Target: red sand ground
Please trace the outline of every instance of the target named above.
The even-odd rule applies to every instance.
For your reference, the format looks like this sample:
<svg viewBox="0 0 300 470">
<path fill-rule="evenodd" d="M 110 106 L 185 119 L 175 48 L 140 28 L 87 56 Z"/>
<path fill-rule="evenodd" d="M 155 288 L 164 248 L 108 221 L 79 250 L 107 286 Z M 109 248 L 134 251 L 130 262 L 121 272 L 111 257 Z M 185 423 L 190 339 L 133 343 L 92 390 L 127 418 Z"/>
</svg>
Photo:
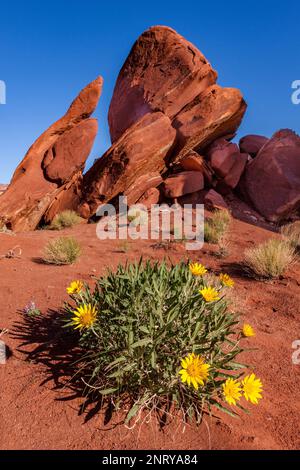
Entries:
<svg viewBox="0 0 300 470">
<path fill-rule="evenodd" d="M 12 236 L 0 233 L 0 256 L 18 244 L 22 250 L 21 259 L 0 259 L 0 329 L 6 328 L 10 331 L 3 337 L 13 353 L 5 365 L 0 365 L 1 398 L 0 403 L 0 449 L 268 449 L 295 449 L 300 447 L 300 366 L 292 364 L 292 342 L 300 337 L 300 288 L 300 264 L 294 265 L 284 278 L 273 282 L 263 283 L 244 277 L 238 263 L 242 260 L 244 249 L 272 237 L 271 232 L 240 221 L 234 220 L 230 233 L 230 256 L 220 260 L 211 254 L 216 248 L 207 244 L 201 252 L 186 252 L 183 244 L 175 244 L 168 250 L 151 248 L 152 242 L 148 241 L 131 242 L 127 253 L 120 253 L 120 241 L 100 241 L 96 238 L 95 225 L 84 225 L 62 232 L 77 237 L 84 248 L 84 254 L 74 266 L 57 267 L 42 264 L 37 261 L 47 240 L 58 236 L 57 232 L 40 231 Z M 222 270 L 228 272 L 236 280 L 235 293 L 239 306 L 243 313 L 242 319 L 251 323 L 257 332 L 256 338 L 244 339 L 244 346 L 254 347 L 258 350 L 246 353 L 240 359 L 251 365 L 264 384 L 264 398 L 258 406 L 250 406 L 252 414 L 236 419 L 220 413 L 220 419 L 209 418 L 199 427 L 189 425 L 184 429 L 176 419 L 162 430 L 158 429 L 154 418 L 144 425 L 129 429 L 122 425 L 105 424 L 102 411 L 86 422 L 86 414 L 79 415 L 78 410 L 83 399 L 77 398 L 66 401 L 60 400 L 70 395 L 70 389 L 59 387 L 63 382 L 56 370 L 54 358 L 46 364 L 41 360 L 29 361 L 21 350 L 32 351 L 43 339 L 36 337 L 33 344 L 21 347 L 20 324 L 22 317 L 19 312 L 30 300 L 34 300 L 45 316 L 49 309 L 59 309 L 67 296 L 65 289 L 70 281 L 77 278 L 92 282 L 92 276 L 103 273 L 107 266 L 115 267 L 117 263 L 140 258 L 141 252 L 145 258 L 160 259 L 166 256 L 175 262 L 188 256 L 200 260 L 217 273 Z"/>
</svg>

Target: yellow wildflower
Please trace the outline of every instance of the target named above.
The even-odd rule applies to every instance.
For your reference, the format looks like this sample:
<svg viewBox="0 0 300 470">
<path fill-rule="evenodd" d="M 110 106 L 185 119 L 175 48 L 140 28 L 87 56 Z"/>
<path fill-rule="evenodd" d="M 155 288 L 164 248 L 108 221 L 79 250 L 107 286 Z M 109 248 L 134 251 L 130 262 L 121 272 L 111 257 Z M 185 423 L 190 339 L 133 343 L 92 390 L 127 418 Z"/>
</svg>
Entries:
<svg viewBox="0 0 300 470">
<path fill-rule="evenodd" d="M 72 281 L 68 288 L 66 289 L 68 294 L 70 295 L 72 294 L 76 294 L 80 293 L 83 288 L 83 283 L 81 281 L 78 280 Z"/>
<path fill-rule="evenodd" d="M 216 289 L 210 286 L 208 287 L 206 287 L 200 290 L 199 292 L 202 296 L 206 302 L 211 302 L 216 301 L 220 299 L 219 294 L 216 290 Z"/>
<path fill-rule="evenodd" d="M 222 384 L 223 392 L 224 397 L 228 404 L 232 405 L 236 405 L 236 402 L 240 400 L 241 394 L 241 383 L 238 381 L 234 379 L 230 378 L 228 378 L 225 383 Z"/>
<path fill-rule="evenodd" d="M 192 274 L 196 276 L 203 276 L 206 272 L 207 274 L 207 270 L 204 265 L 201 264 L 196 262 L 189 265 L 189 268 Z"/>
<path fill-rule="evenodd" d="M 74 315 L 75 315 L 72 319 L 72 323 L 75 327 L 75 329 L 87 329 L 91 328 L 94 324 L 96 320 L 97 316 L 97 312 L 96 307 L 90 304 L 83 304 L 73 311 Z"/>
<path fill-rule="evenodd" d="M 208 377 L 210 365 L 205 363 L 202 357 L 193 353 L 191 353 L 185 358 L 181 362 L 182 368 L 179 373 L 181 377 L 182 382 L 188 384 L 188 386 L 192 385 L 197 391 L 200 384 L 203 386 Z"/>
<path fill-rule="evenodd" d="M 232 288 L 234 285 L 235 284 L 233 280 L 229 275 L 224 273 L 225 274 L 221 273 L 219 276 L 219 278 L 221 282 L 224 286 Z"/>
<path fill-rule="evenodd" d="M 243 336 L 246 337 L 251 337 L 255 336 L 255 332 L 253 328 L 250 324 L 245 323 L 243 326 L 242 331 Z"/>
<path fill-rule="evenodd" d="M 256 377 L 254 373 L 251 373 L 253 374 L 247 376 L 242 380 L 242 384 L 244 396 L 245 397 L 247 401 L 249 401 L 253 404 L 258 404 L 258 400 L 262 398 L 262 387 L 263 387 L 262 383 L 260 379 Z"/>
</svg>

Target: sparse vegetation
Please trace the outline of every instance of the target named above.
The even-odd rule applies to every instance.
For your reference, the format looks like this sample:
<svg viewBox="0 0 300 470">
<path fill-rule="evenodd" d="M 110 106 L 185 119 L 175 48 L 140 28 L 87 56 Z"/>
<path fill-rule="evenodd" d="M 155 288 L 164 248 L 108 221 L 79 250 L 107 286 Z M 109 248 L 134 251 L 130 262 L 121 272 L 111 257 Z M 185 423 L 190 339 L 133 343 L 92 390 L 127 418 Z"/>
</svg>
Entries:
<svg viewBox="0 0 300 470">
<path fill-rule="evenodd" d="M 41 315 L 41 313 L 37 306 L 36 305 L 34 301 L 31 301 L 24 307 L 23 312 L 24 314 L 29 316 L 30 317 L 35 317 Z"/>
<path fill-rule="evenodd" d="M 128 253 L 128 252 L 130 249 L 130 242 L 129 244 L 128 240 L 125 240 L 120 243 L 119 244 L 119 251 L 123 253 Z"/>
<path fill-rule="evenodd" d="M 271 239 L 266 242 L 261 244 L 256 247 L 246 250 L 244 260 L 245 267 L 249 273 L 259 278 L 266 278 L 268 279 L 277 278 L 285 273 L 286 271 L 294 261 L 295 252 L 291 245 L 284 240 L 280 239 Z"/>
<path fill-rule="evenodd" d="M 291 223 L 286 225 L 281 228 L 281 232 L 283 236 L 287 241 L 295 250 L 300 251 L 300 221 L 295 221 L 297 222 Z"/>
<path fill-rule="evenodd" d="M 81 223 L 82 219 L 75 211 L 69 210 L 65 210 L 55 216 L 52 222 L 48 228 L 52 230 L 62 230 L 66 228 L 70 228 L 80 223 Z"/>
<path fill-rule="evenodd" d="M 217 250 L 214 254 L 217 258 L 225 258 L 229 256 L 230 254 L 230 244 L 226 237 L 226 233 L 220 240 L 218 243 Z"/>
<path fill-rule="evenodd" d="M 105 398 L 109 407 L 126 411 L 126 422 L 139 420 L 144 409 L 148 416 L 153 412 L 161 417 L 165 409 L 170 416 L 173 406 L 181 411 L 183 420 L 195 420 L 200 423 L 204 412 L 216 408 L 232 415 L 237 413 L 226 405 L 236 405 L 243 395 L 248 399 L 243 383 L 239 381 L 245 367 L 237 362 L 237 356 L 242 350 L 240 343 L 241 335 L 236 315 L 229 311 L 224 295 L 229 285 L 234 286 L 231 278 L 225 274 L 212 282 L 212 274 L 207 276 L 205 266 L 195 264 L 188 266 L 183 263 L 169 267 L 164 263 L 141 262 L 118 267 L 115 273 L 110 271 L 98 280 L 94 292 L 86 285 L 73 282 L 67 289 L 71 297 L 70 303 L 66 306 L 65 327 L 78 331 L 79 346 L 82 351 L 82 358 L 78 363 L 78 372 L 93 397 L 98 394 L 100 403 Z M 261 398 L 261 381 L 255 377 L 257 387 L 252 389 L 252 401 Z M 244 381 L 250 380 L 248 375 Z"/>
<path fill-rule="evenodd" d="M 4 224 L 1 224 L 0 222 L 0 233 L 3 233 L 11 235 L 15 235 L 13 231 L 7 228 L 8 227 Z"/>
<path fill-rule="evenodd" d="M 58 265 L 62 265 L 73 264 L 79 257 L 81 253 L 81 248 L 77 240 L 71 237 L 59 237 L 59 238 L 49 241 L 44 249 L 43 260 L 45 263 Z"/>
<path fill-rule="evenodd" d="M 213 212 L 212 216 L 206 219 L 204 225 L 204 239 L 206 242 L 215 244 L 220 243 L 223 237 L 224 237 L 228 230 L 231 219 L 230 213 L 226 210 L 217 210 Z"/>
</svg>

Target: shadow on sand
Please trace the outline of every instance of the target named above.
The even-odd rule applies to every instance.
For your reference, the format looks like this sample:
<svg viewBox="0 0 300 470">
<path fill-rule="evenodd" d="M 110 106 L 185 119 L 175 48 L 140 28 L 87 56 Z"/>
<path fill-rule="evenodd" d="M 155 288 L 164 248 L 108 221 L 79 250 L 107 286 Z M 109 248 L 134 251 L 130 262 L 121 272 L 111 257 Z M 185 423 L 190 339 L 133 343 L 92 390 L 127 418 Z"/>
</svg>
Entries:
<svg viewBox="0 0 300 470">
<path fill-rule="evenodd" d="M 25 356 L 25 360 L 43 366 L 45 378 L 41 381 L 40 386 L 49 383 L 53 384 L 52 390 L 60 391 L 64 391 L 64 396 L 55 399 L 59 401 L 69 401 L 84 397 L 84 400 L 78 411 L 78 415 L 84 415 L 84 422 L 88 422 L 92 418 L 101 411 L 104 415 L 104 420 L 103 424 L 106 425 L 110 422 L 113 411 L 111 404 L 101 398 L 97 391 L 92 391 L 86 386 L 82 380 L 82 374 L 78 373 L 82 359 L 82 351 L 78 346 L 78 337 L 76 333 L 62 328 L 61 318 L 63 312 L 59 311 L 49 310 L 46 315 L 32 317 L 22 314 L 22 319 L 14 324 L 13 328 L 10 332 L 11 336 L 20 342 L 17 350 Z"/>
</svg>

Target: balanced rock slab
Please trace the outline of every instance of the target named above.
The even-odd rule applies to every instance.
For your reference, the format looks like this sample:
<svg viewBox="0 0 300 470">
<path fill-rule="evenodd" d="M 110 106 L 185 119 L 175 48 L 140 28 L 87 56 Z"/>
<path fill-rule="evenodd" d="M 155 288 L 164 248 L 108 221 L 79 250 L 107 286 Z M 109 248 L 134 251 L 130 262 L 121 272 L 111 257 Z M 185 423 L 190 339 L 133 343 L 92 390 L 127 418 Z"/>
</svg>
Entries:
<svg viewBox="0 0 300 470">
<path fill-rule="evenodd" d="M 225 135 L 235 133 L 241 122 L 247 107 L 240 91 L 233 88 L 223 88 L 217 85 L 213 85 L 199 95 L 184 108 L 176 117 L 173 122 L 173 126 L 177 129 L 177 154 L 174 158 L 174 162 L 179 162 L 184 155 L 191 149 L 201 153 L 212 143 L 217 139 Z"/>
<path fill-rule="evenodd" d="M 172 119 L 181 109 L 209 86 L 216 82 L 217 74 L 202 53 L 192 44 L 171 28 L 163 26 L 155 26 L 144 32 L 134 44 L 119 74 L 114 91 L 109 111 L 109 123 L 112 142 L 116 141 L 123 133 L 127 129 L 148 112 L 161 111 Z"/>
</svg>

